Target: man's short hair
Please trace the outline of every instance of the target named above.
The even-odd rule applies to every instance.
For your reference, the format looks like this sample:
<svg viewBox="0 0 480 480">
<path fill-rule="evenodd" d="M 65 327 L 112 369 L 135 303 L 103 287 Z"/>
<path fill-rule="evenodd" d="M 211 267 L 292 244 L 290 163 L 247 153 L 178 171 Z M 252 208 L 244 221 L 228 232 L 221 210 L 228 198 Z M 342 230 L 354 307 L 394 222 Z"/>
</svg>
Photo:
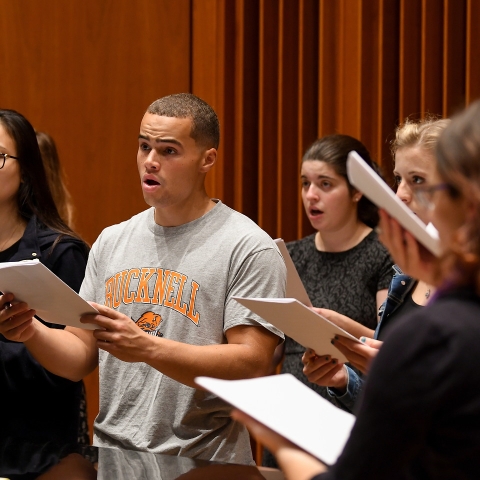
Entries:
<svg viewBox="0 0 480 480">
<path fill-rule="evenodd" d="M 215 112 L 210 105 L 195 95 L 188 93 L 179 93 L 163 97 L 153 102 L 147 109 L 147 113 L 176 118 L 190 118 L 192 122 L 192 127 L 190 135 L 197 144 L 210 148 L 218 148 L 220 139 L 220 130 L 218 118 Z"/>
</svg>

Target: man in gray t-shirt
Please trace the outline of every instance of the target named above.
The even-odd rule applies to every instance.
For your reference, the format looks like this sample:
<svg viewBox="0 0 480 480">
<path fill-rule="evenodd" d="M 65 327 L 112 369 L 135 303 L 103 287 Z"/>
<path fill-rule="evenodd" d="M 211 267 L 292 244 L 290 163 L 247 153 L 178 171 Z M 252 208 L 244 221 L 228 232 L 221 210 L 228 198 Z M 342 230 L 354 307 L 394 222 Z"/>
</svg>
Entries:
<svg viewBox="0 0 480 480">
<path fill-rule="evenodd" d="M 49 371 L 73 380 L 81 379 L 100 364 L 100 411 L 95 423 L 95 444 L 239 463 L 253 463 L 247 430 L 230 418 L 228 405 L 213 395 L 195 387 L 194 378 L 201 375 L 227 379 L 247 378 L 268 374 L 273 353 L 283 334 L 236 302 L 232 297 L 283 297 L 287 275 L 284 262 L 272 239 L 249 219 L 207 195 L 204 184 L 206 174 L 215 163 L 219 139 L 218 119 L 210 106 L 192 94 L 177 94 L 159 99 L 150 105 L 141 122 L 137 162 L 145 201 L 151 208 L 118 225 L 105 229 L 93 245 L 80 294 L 97 308 L 100 314 L 83 318 L 99 327 L 95 332 L 71 327 L 61 330 L 45 329 L 35 320 L 20 333 L 12 333 L 9 339 L 22 342 Z M 28 306 L 20 316 L 27 318 Z"/>
</svg>

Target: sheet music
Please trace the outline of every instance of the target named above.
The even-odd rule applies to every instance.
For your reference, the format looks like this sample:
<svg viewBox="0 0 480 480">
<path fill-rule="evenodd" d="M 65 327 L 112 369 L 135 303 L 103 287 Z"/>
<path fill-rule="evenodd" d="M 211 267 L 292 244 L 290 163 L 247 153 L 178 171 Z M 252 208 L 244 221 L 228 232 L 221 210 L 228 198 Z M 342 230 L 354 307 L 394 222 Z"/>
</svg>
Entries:
<svg viewBox="0 0 480 480">
<path fill-rule="evenodd" d="M 0 263 L 0 291 L 14 294 L 16 302 L 20 301 L 25 302 L 36 311 L 36 315 L 46 322 L 93 330 L 100 327 L 95 325 L 80 323 L 79 319 L 83 314 L 92 313 L 97 313 L 97 311 L 51 271 L 36 259 L 31 261 L 9 262 Z"/>
</svg>

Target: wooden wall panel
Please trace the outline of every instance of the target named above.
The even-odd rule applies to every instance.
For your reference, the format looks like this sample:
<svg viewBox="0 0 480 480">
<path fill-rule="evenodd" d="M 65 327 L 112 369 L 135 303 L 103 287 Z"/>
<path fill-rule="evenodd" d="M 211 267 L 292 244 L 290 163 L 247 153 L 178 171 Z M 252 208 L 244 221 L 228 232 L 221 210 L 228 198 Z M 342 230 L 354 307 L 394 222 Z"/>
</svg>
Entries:
<svg viewBox="0 0 480 480">
<path fill-rule="evenodd" d="M 443 56 L 443 116 L 448 117 L 465 106 L 465 65 L 466 43 L 465 33 L 466 31 L 466 4 L 465 0 L 444 0 L 444 33 Z"/>
<path fill-rule="evenodd" d="M 298 73 L 298 121 L 297 129 L 298 133 L 296 183 L 297 187 L 296 202 L 297 229 L 294 239 L 303 237 L 314 231 L 305 213 L 302 200 L 299 175 L 301 162 L 304 153 L 310 144 L 317 139 L 318 125 L 318 77 L 319 35 L 317 26 L 319 11 L 318 0 L 300 0 L 299 7 L 299 32 L 298 55 L 299 60 Z"/>
<path fill-rule="evenodd" d="M 380 74 L 381 62 L 381 57 L 379 51 L 381 42 L 381 31 L 379 22 L 381 13 L 381 6 L 382 0 L 369 0 L 361 2 L 361 15 L 356 19 L 359 24 L 360 34 L 359 42 L 360 50 L 358 53 L 360 61 L 360 90 L 358 95 L 360 99 L 359 112 L 359 126 L 358 133 L 354 136 L 360 138 L 372 155 L 375 147 L 378 136 L 379 120 L 375 116 L 380 109 L 378 92 L 381 91 L 381 78 Z M 367 122 L 363 120 L 368 117 L 372 117 L 373 121 Z M 378 52 L 376 55 L 369 54 L 369 52 Z"/>
<path fill-rule="evenodd" d="M 258 130 L 259 134 L 258 141 L 258 157 L 259 181 L 258 185 L 259 201 L 258 222 L 272 236 L 276 236 L 278 229 L 278 221 L 276 212 L 277 206 L 277 193 L 279 189 L 277 180 L 278 174 L 278 136 L 277 119 L 279 114 L 278 101 L 279 82 L 278 78 L 279 38 L 278 24 L 279 20 L 279 4 L 277 0 L 260 0 L 259 9 L 259 66 L 258 117 L 259 121 Z"/>
<path fill-rule="evenodd" d="M 442 87 L 443 57 L 437 54 L 442 45 L 443 37 L 443 14 L 444 14 L 442 2 L 437 0 L 422 0 L 421 54 L 420 107 L 421 112 L 429 112 L 438 115 L 442 113 Z"/>
<path fill-rule="evenodd" d="M 359 138 L 361 133 L 362 71 L 362 61 L 361 57 L 362 45 L 362 6 L 363 2 L 355 0 L 338 0 L 338 13 L 336 42 L 338 43 L 336 68 L 337 78 L 336 104 L 337 118 L 335 127 L 336 131 Z"/>
<path fill-rule="evenodd" d="M 136 156 L 138 129 L 143 112 L 153 100 L 166 94 L 190 89 L 189 54 L 190 43 L 189 0 L 171 1 L 140 0 L 134 4 L 126 0 L 107 0 L 100 2 L 73 0 L 67 2 L 26 0 L 22 2 L 1 0 L 0 28 L 8 32 L 8 40 L 0 43 L 0 63 L 3 68 L 0 104 L 5 108 L 15 108 L 28 117 L 37 129 L 45 130 L 57 140 L 60 156 L 65 168 L 76 209 L 76 224 L 79 231 L 89 242 L 93 241 L 104 227 L 128 218 L 145 207 L 136 173 Z M 164 14 L 162 28 L 158 28 L 159 19 L 155 14 L 160 8 Z M 173 73 L 165 76 L 165 69 Z"/>
<path fill-rule="evenodd" d="M 470 103 L 480 97 L 480 63 L 478 60 L 480 57 L 480 37 L 478 34 L 478 29 L 480 18 L 480 2 L 477 0 L 467 0 L 466 33 L 466 65 L 465 69 L 466 73 L 466 104 Z"/>
<path fill-rule="evenodd" d="M 298 119 L 298 71 L 299 17 L 298 4 L 296 0 L 279 0 L 279 46 L 278 55 L 279 59 L 278 72 L 279 83 L 278 100 L 279 107 L 277 121 L 278 135 L 277 133 L 278 154 L 277 159 L 278 163 L 277 180 L 279 186 L 275 208 L 277 216 L 277 230 L 274 236 L 284 238 L 287 242 L 296 238 L 297 219 L 296 200 L 298 196 L 298 158 L 297 141 L 298 135 L 297 131 Z M 284 192 L 289 192 L 288 197 Z"/>
<path fill-rule="evenodd" d="M 413 115 L 418 116 L 421 108 L 420 103 L 421 55 L 421 2 L 414 0 L 400 0 L 399 18 L 400 24 L 399 65 L 400 66 L 399 77 L 399 122 L 403 122 L 407 116 Z"/>
<path fill-rule="evenodd" d="M 399 67 L 398 56 L 394 53 L 399 51 L 399 20 L 398 16 L 399 6 L 399 0 L 387 0 L 379 2 L 379 14 L 378 27 L 379 31 L 378 56 L 378 79 L 377 100 L 377 110 L 375 114 L 374 121 L 377 125 L 375 140 L 371 147 L 373 157 L 383 168 L 383 173 L 390 185 L 392 180 L 392 166 L 390 150 L 390 143 L 393 135 L 392 128 L 395 124 L 399 114 L 398 96 L 399 86 Z"/>
<path fill-rule="evenodd" d="M 337 14 L 338 4 L 329 0 L 320 0 L 319 5 L 318 31 L 319 41 L 318 96 L 318 136 L 319 138 L 325 135 L 335 133 L 336 129 L 337 115 L 336 102 L 337 94 L 336 65 L 338 54 L 339 45 L 336 39 L 336 33 L 338 26 L 338 16 Z"/>
<path fill-rule="evenodd" d="M 255 0 L 243 0 L 236 3 L 236 18 L 235 89 L 234 97 L 235 101 L 235 154 L 233 159 L 235 171 L 235 200 L 233 206 L 236 210 L 242 211 L 254 221 L 258 222 L 258 195 L 252 195 L 252 185 L 258 186 L 258 151 L 256 147 L 258 143 L 258 66 L 259 18 L 258 14 L 259 2 Z"/>
</svg>

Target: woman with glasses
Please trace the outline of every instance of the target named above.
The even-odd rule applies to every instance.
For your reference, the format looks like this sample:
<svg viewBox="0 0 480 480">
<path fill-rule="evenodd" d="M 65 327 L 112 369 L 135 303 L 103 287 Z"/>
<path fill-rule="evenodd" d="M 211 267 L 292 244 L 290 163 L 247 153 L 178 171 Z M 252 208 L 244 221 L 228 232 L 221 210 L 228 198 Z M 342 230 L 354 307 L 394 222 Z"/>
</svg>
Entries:
<svg viewBox="0 0 480 480">
<path fill-rule="evenodd" d="M 0 110 L 0 262 L 10 262 L 37 259 L 78 293 L 83 278 L 88 254 L 88 246 L 65 223 L 59 215 L 50 191 L 34 129 L 22 115 L 12 110 Z M 0 424 L 2 441 L 15 437 L 17 441 L 43 439 L 65 444 L 76 443 L 80 427 L 79 409 L 84 397 L 82 382 L 72 382 L 49 373 L 39 365 L 22 344 L 9 341 L 0 333 L 0 393 L 3 405 L 9 405 L 8 410 L 3 409 Z M 57 325 L 47 324 L 50 328 L 64 328 Z"/>
<path fill-rule="evenodd" d="M 395 137 L 391 147 L 394 164 L 394 175 L 398 197 L 427 225 L 430 221 L 431 211 L 425 198 L 432 189 L 432 184 L 436 174 L 435 148 L 441 134 L 451 120 L 429 117 L 416 122 L 408 120 L 397 128 Z M 365 345 L 360 346 L 340 336 L 334 343 L 347 357 L 352 365 L 365 374 L 372 360 L 376 356 L 384 338 L 394 321 L 401 316 L 425 306 L 435 291 L 433 286 L 403 273 L 398 265 L 394 265 L 394 275 L 389 287 L 387 299 L 379 309 L 380 320 L 372 339 L 367 336 L 361 337 Z M 331 367 L 331 363 L 325 361 L 325 357 L 309 350 L 303 357 L 304 371 L 308 379 L 312 382 L 330 387 L 327 391 L 347 405 L 354 405 L 357 399 L 364 381 L 349 365 Z M 337 323 L 342 322 L 337 313 L 318 308 L 318 312 Z M 433 189 L 439 188 L 433 185 Z"/>
<path fill-rule="evenodd" d="M 429 187 L 444 186 L 426 189 L 432 222 L 438 230 L 443 256 L 437 260 L 393 219 L 381 211 L 382 240 L 390 247 L 394 257 L 403 269 L 426 283 L 437 287 L 434 297 L 425 308 L 413 310 L 396 321 L 389 331 L 384 343 L 372 365 L 359 406 L 356 422 L 342 454 L 330 469 L 280 436 L 243 414 L 235 413 L 235 418 L 244 421 L 257 438 L 274 452 L 288 479 L 433 479 L 477 479 L 480 471 L 480 325 L 480 101 L 477 101 L 451 122 L 442 133 L 436 148 L 437 169 Z"/>
</svg>

